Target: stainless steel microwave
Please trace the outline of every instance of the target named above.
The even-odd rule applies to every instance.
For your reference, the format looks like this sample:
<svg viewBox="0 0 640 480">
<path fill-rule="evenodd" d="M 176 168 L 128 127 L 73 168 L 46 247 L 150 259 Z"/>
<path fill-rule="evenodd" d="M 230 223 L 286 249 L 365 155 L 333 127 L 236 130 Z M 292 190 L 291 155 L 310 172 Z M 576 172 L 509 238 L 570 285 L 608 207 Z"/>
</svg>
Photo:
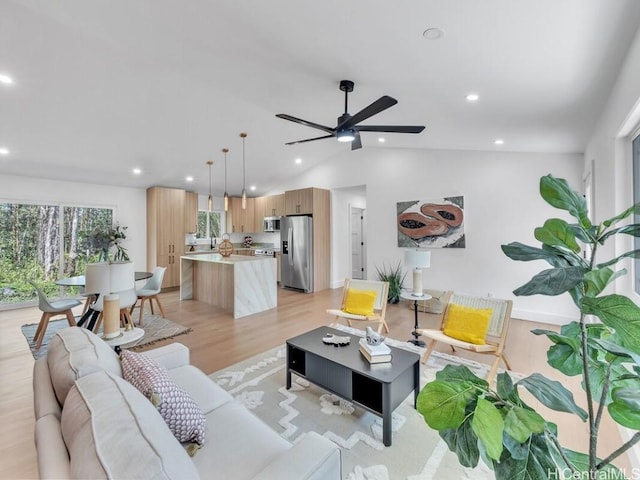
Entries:
<svg viewBox="0 0 640 480">
<path fill-rule="evenodd" d="M 279 232 L 280 230 L 280 218 L 282 217 L 264 217 L 263 226 L 263 231 L 266 232 Z"/>
</svg>

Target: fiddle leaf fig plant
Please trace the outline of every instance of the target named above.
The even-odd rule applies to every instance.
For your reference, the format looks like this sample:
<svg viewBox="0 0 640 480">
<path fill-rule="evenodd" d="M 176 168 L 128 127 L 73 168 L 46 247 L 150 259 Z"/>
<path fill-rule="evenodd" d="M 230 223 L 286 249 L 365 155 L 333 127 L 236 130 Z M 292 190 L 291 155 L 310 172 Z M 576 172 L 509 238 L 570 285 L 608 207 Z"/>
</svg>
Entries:
<svg viewBox="0 0 640 480">
<path fill-rule="evenodd" d="M 571 392 L 560 383 L 536 373 L 514 382 L 507 372 L 498 374 L 495 387 L 490 385 L 463 366 L 448 366 L 436 374 L 436 380 L 427 384 L 418 395 L 418 409 L 429 426 L 437 430 L 463 466 L 476 467 L 480 459 L 493 469 L 498 480 L 561 479 L 602 479 L 625 478 L 612 462 L 640 442 L 640 308 L 626 296 L 604 292 L 615 280 L 627 272 L 617 264 L 624 258 L 640 258 L 640 250 L 630 250 L 608 260 L 599 259 L 600 248 L 620 235 L 640 236 L 640 223 L 619 224 L 640 212 L 640 203 L 596 225 L 590 222 L 585 199 L 570 188 L 565 180 L 548 175 L 540 179 L 540 194 L 547 203 L 570 214 L 577 222 L 569 223 L 559 218 L 551 218 L 533 232 L 542 246 L 530 246 L 515 242 L 502 246 L 503 253 L 515 261 L 543 260 L 550 266 L 513 291 L 516 296 L 570 294 L 580 313 L 578 319 L 562 326 L 559 332 L 537 328 L 532 334 L 546 336 L 551 343 L 546 355 L 549 365 L 566 376 L 581 376 L 584 399 L 579 407 Z M 547 408 L 577 416 L 580 421 L 587 422 L 589 433 L 582 453 L 561 446 L 556 425 L 546 420 L 520 397 L 523 388 Z M 618 446 L 604 445 L 607 454 L 603 459 L 597 456 L 599 431 L 604 415 L 609 415 L 614 422 L 632 431 L 631 437 Z"/>
</svg>

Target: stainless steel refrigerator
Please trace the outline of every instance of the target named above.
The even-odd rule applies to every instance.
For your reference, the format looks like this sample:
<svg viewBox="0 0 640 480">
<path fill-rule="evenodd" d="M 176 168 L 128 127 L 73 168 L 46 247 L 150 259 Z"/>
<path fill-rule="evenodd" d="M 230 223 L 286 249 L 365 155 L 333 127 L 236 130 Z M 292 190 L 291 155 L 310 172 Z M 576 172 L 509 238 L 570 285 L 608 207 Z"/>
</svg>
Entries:
<svg viewBox="0 0 640 480">
<path fill-rule="evenodd" d="M 281 237 L 281 286 L 301 290 L 308 293 L 313 291 L 313 226 L 312 217 L 306 216 L 291 216 L 282 218 L 280 227 Z"/>
</svg>

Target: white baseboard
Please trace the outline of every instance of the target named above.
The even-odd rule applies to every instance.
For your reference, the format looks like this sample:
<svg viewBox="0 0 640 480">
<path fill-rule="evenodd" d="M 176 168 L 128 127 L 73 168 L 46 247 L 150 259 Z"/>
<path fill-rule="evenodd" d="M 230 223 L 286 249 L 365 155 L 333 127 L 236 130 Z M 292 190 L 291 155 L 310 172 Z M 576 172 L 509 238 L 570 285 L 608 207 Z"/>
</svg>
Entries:
<svg viewBox="0 0 640 480">
<path fill-rule="evenodd" d="M 568 316 L 536 311 L 517 309 L 513 309 L 511 316 L 512 318 L 556 325 L 563 325 L 580 319 Z"/>
</svg>

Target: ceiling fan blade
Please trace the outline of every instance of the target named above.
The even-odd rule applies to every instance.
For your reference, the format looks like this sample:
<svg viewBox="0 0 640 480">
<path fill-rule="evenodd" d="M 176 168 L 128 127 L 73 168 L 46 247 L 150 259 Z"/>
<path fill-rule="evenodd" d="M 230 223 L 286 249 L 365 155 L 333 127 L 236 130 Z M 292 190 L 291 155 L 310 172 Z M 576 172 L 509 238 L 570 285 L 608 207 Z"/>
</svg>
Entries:
<svg viewBox="0 0 640 480">
<path fill-rule="evenodd" d="M 275 116 L 282 119 L 288 120 L 292 122 L 304 125 L 309 127 L 318 129 L 324 131 L 328 133 L 334 133 L 335 131 L 334 129 L 326 126 L 304 120 L 285 114 L 276 114 Z"/>
<path fill-rule="evenodd" d="M 425 128 L 425 126 L 372 126 L 368 125 L 364 126 L 360 125 L 355 127 L 358 131 L 375 132 L 402 133 L 415 133 L 413 134 L 421 133 Z"/>
<path fill-rule="evenodd" d="M 335 135 L 331 134 L 333 135 L 329 135 L 318 137 L 302 140 L 285 143 L 285 145 L 292 145 L 302 143 L 329 138 L 331 138 L 335 136 Z"/>
<path fill-rule="evenodd" d="M 356 131 L 354 134 L 354 139 L 351 143 L 351 151 L 362 148 L 361 138 L 358 132 Z"/>
<path fill-rule="evenodd" d="M 397 103 L 397 100 L 389 96 L 383 96 L 351 117 L 347 119 L 336 127 L 336 130 L 348 129 L 354 126 L 358 123 L 367 119 L 389 108 Z"/>
</svg>

